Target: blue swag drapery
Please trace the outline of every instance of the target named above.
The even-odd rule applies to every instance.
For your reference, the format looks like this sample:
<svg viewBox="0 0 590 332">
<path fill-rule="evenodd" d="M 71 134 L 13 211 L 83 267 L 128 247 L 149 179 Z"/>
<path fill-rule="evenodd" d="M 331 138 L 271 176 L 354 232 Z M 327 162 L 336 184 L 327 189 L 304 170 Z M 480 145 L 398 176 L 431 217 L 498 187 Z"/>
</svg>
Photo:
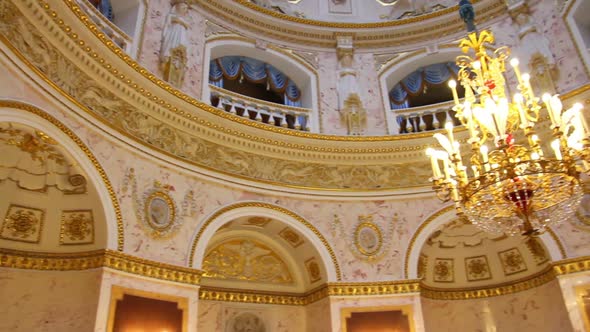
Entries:
<svg viewBox="0 0 590 332">
<path fill-rule="evenodd" d="M 446 63 L 440 63 L 422 67 L 407 76 L 394 86 L 389 93 L 390 104 L 392 109 L 404 109 L 409 107 L 408 100 L 408 96 L 416 96 L 422 94 L 423 91 L 427 83 L 435 85 L 439 85 L 445 83 L 452 78 L 456 78 L 459 68 L 455 63 L 448 62 Z"/>
<path fill-rule="evenodd" d="M 301 107 L 301 93 L 296 84 L 284 74 L 273 66 L 258 60 L 241 56 L 226 56 L 210 61 L 209 79 L 209 83 L 215 86 L 223 88 L 223 83 L 224 79 L 228 80 L 245 79 L 252 83 L 263 84 L 267 83 L 267 88 L 273 91 L 284 95 L 284 104 L 290 106 Z"/>
</svg>

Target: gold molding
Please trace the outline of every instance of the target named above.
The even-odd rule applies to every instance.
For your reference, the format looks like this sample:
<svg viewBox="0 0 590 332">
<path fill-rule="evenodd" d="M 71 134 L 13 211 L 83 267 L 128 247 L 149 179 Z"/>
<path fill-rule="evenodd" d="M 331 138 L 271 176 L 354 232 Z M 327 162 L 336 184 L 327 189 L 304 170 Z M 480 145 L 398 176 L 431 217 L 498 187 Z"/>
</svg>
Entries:
<svg viewBox="0 0 590 332">
<path fill-rule="evenodd" d="M 108 193 L 115 213 L 117 225 L 117 250 L 122 251 L 124 247 L 124 229 L 122 217 L 118 199 L 115 193 L 112 185 L 104 169 L 92 152 L 88 147 L 76 134 L 60 121 L 48 113 L 35 106 L 24 102 L 12 100 L 0 100 L 0 107 L 12 108 L 31 113 L 47 121 L 57 128 L 70 138 L 87 157 L 93 165 L 99 174 Z"/>
<path fill-rule="evenodd" d="M 583 323 L 586 331 L 590 331 L 590 317 L 588 317 L 588 312 L 585 305 L 584 300 L 585 295 L 587 295 L 590 290 L 590 284 L 583 284 L 575 287 L 574 288 L 575 295 L 579 313 L 582 317 Z"/>
<path fill-rule="evenodd" d="M 510 282 L 489 287 L 479 288 L 456 288 L 450 289 L 430 287 L 420 283 L 420 295 L 426 298 L 438 300 L 466 300 L 484 298 L 511 294 L 531 289 L 545 284 L 555 279 L 554 269 L 550 266 L 542 271 L 525 278 L 520 279 Z"/>
<path fill-rule="evenodd" d="M 189 267 L 192 267 L 197 244 L 206 228 L 216 219 L 223 214 L 235 209 L 247 207 L 255 207 L 269 209 L 275 211 L 293 218 L 313 232 L 319 239 L 329 253 L 336 272 L 337 280 L 341 280 L 342 278 L 340 267 L 334 252 L 329 243 L 315 226 L 299 215 L 285 208 L 264 202 L 240 202 L 222 208 L 216 211 L 214 214 L 207 218 L 199 229 L 192 243 L 189 258 Z"/>
<path fill-rule="evenodd" d="M 116 309 L 118 301 L 123 299 L 124 295 L 130 295 L 152 299 L 174 302 L 177 304 L 177 308 L 182 311 L 182 332 L 188 332 L 188 320 L 189 308 L 188 299 L 184 297 L 170 295 L 135 289 L 113 285 L 111 288 L 109 310 L 107 322 L 107 332 L 113 332 Z"/>
<path fill-rule="evenodd" d="M 200 300 L 235 302 L 245 303 L 268 304 L 303 306 L 307 305 L 328 297 L 347 297 L 370 296 L 388 295 L 411 294 L 417 294 L 420 290 L 418 280 L 401 280 L 399 281 L 373 282 L 335 283 L 330 283 L 322 285 L 308 292 L 302 294 L 282 292 L 270 292 L 202 286 L 199 290 L 199 296 Z"/>
<path fill-rule="evenodd" d="M 409 328 L 409 332 L 414 332 L 416 331 L 413 313 L 413 305 L 399 305 L 397 306 L 379 306 L 357 307 L 347 307 L 341 308 L 340 312 L 341 322 L 340 330 L 343 332 L 347 332 L 348 331 L 346 322 L 349 317 L 350 319 L 353 313 L 364 312 L 371 312 L 394 311 L 401 311 L 404 316 L 407 316 Z"/>
<path fill-rule="evenodd" d="M 144 277 L 192 285 L 199 285 L 202 271 L 191 268 L 177 266 L 132 256 L 121 252 L 109 250 L 99 250 L 75 253 L 52 253 L 34 252 L 5 249 L 0 249 L 0 267 L 35 270 L 70 271 L 91 269 L 104 267 Z"/>
<path fill-rule="evenodd" d="M 556 275 L 559 276 L 564 275 L 581 272 L 585 272 L 590 271 L 590 256 L 584 256 L 578 257 L 558 261 L 553 264 L 553 268 Z"/>
</svg>

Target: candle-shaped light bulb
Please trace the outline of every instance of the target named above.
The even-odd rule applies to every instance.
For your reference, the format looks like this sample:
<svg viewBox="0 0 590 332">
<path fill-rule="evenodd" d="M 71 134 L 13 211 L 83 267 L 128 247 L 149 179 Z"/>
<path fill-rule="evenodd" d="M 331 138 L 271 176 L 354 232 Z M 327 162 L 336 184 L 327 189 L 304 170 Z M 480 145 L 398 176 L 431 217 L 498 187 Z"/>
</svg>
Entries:
<svg viewBox="0 0 590 332">
<path fill-rule="evenodd" d="M 556 139 L 551 143 L 551 147 L 553 148 L 555 155 L 556 159 L 561 160 L 562 160 L 562 155 L 560 149 L 560 143 L 558 139 Z"/>
<path fill-rule="evenodd" d="M 472 67 L 477 70 L 478 70 L 481 68 L 481 64 L 480 61 L 475 61 L 472 63 Z"/>
<path fill-rule="evenodd" d="M 445 129 L 446 129 L 448 134 L 450 143 L 453 144 L 454 144 L 453 127 L 453 126 L 452 122 L 447 122 L 445 125 Z"/>
<path fill-rule="evenodd" d="M 448 86 L 451 88 L 453 97 L 455 104 L 455 105 L 459 105 L 459 100 L 456 88 L 457 84 L 455 80 L 451 80 L 448 82 Z"/>
<path fill-rule="evenodd" d="M 435 150 L 429 147 L 426 151 L 427 156 L 430 156 L 432 169 L 434 178 L 437 179 L 441 178 L 441 172 L 439 166 L 437 157 L 435 155 Z"/>
<path fill-rule="evenodd" d="M 489 171 L 488 154 L 488 148 L 485 144 L 480 147 L 480 151 L 482 156 L 482 163 L 483 161 L 485 171 Z"/>
<path fill-rule="evenodd" d="M 531 154 L 531 159 L 534 160 L 538 160 L 540 159 L 540 155 L 538 153 L 534 152 L 532 153 Z"/>
<path fill-rule="evenodd" d="M 522 85 L 522 79 L 521 74 L 519 70 L 519 60 L 516 58 L 512 58 L 510 62 L 510 63 L 513 68 L 517 79 L 520 85 L 521 83 Z"/>
<path fill-rule="evenodd" d="M 541 98 L 543 101 L 547 109 L 548 114 L 550 118 L 552 125 L 555 125 L 556 123 L 556 122 L 553 116 L 553 110 L 551 109 L 551 105 L 550 101 L 551 99 L 551 95 L 548 93 L 544 93 Z"/>
<path fill-rule="evenodd" d="M 528 125 L 528 121 L 523 105 L 523 96 L 518 93 L 514 95 L 514 101 L 518 109 L 522 128 L 526 128 Z"/>
<path fill-rule="evenodd" d="M 476 138 L 475 123 L 475 122 L 473 118 L 473 112 L 471 108 L 471 103 L 469 102 L 465 102 L 464 106 L 463 114 L 467 122 L 468 130 L 469 128 L 469 133 L 471 138 Z"/>
</svg>

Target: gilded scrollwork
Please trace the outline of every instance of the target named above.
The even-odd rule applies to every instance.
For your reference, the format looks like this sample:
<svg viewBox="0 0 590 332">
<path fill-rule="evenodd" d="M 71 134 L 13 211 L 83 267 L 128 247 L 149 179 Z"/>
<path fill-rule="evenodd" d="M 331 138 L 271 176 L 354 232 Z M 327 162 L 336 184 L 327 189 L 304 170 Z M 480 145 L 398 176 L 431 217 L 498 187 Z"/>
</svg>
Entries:
<svg viewBox="0 0 590 332">
<path fill-rule="evenodd" d="M 278 284 L 293 284 L 293 278 L 286 263 L 281 259 L 280 255 L 275 252 L 270 248 L 263 244 L 250 239 L 234 239 L 222 243 L 216 246 L 207 253 L 203 262 L 204 277 L 221 279 L 242 280 L 247 281 L 266 282 Z"/>
<path fill-rule="evenodd" d="M 391 236 L 398 217 L 396 213 L 388 226 L 385 233 L 381 226 L 373 220 L 373 215 L 364 215 L 358 216 L 358 221 L 354 225 L 351 232 L 346 230 L 341 220 L 339 215 L 334 215 L 334 219 L 332 225 L 332 235 L 336 237 L 340 237 L 346 240 L 349 249 L 352 254 L 359 259 L 366 261 L 373 262 L 379 261 L 385 257 L 391 245 L 391 241 L 386 242 L 382 240 Z"/>
<path fill-rule="evenodd" d="M 94 242 L 94 220 L 92 210 L 65 210 L 67 211 L 62 211 L 60 233 L 60 244 L 90 244 Z"/>
<path fill-rule="evenodd" d="M 373 256 L 377 254 L 380 250 L 383 244 L 383 236 L 381 230 L 378 225 L 375 224 L 371 215 L 366 216 L 359 216 L 359 222 L 356 227 L 354 233 L 354 243 L 357 250 L 362 254 L 366 256 Z"/>
<path fill-rule="evenodd" d="M 23 242 L 39 243 L 43 225 L 44 211 L 39 209 L 13 204 L 11 204 L 8 208 L 0 233 L 0 237 L 4 239 Z"/>
</svg>

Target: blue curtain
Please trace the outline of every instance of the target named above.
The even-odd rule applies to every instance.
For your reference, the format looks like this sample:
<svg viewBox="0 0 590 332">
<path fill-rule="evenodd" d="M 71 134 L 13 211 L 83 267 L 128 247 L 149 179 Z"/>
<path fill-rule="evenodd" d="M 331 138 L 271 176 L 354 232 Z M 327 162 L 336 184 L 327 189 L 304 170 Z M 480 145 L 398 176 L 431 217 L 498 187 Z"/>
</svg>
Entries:
<svg viewBox="0 0 590 332">
<path fill-rule="evenodd" d="M 285 105 L 300 107 L 301 103 L 300 99 L 301 93 L 297 86 L 284 74 L 274 67 L 261 61 L 247 57 L 235 56 L 226 56 L 210 61 L 209 79 L 209 83 L 219 87 L 223 87 L 223 79 L 232 80 L 241 79 L 245 79 L 252 83 L 263 84 L 267 84 L 267 88 L 277 93 L 284 95 L 284 101 Z"/>
<path fill-rule="evenodd" d="M 389 93 L 391 109 L 399 109 L 408 108 L 408 95 L 415 96 L 422 94 L 426 83 L 434 85 L 439 85 L 444 83 L 453 77 L 456 77 L 458 72 L 459 68 L 455 63 L 450 62 L 446 63 L 439 63 L 420 68 L 407 76 L 392 88 Z"/>
</svg>

